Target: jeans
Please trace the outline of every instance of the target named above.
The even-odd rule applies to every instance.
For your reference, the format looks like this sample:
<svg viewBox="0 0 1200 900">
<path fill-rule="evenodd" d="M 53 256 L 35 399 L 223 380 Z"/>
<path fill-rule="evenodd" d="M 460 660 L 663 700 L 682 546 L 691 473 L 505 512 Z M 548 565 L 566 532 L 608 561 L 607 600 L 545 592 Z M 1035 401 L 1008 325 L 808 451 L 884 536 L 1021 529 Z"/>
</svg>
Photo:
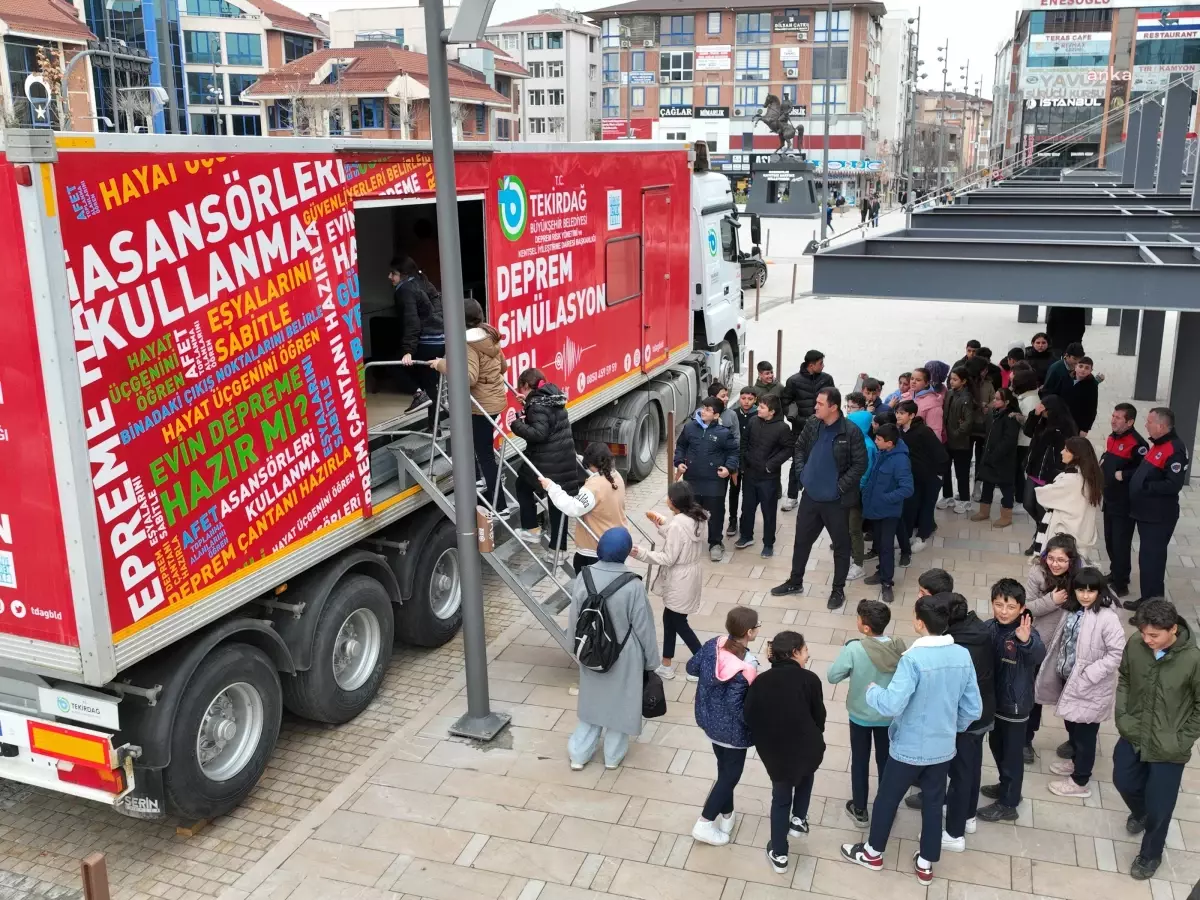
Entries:
<svg viewBox="0 0 1200 900">
<path fill-rule="evenodd" d="M 1035 487 L 1039 485 L 1030 478 L 1026 477 L 1023 488 L 1023 507 L 1032 520 L 1035 524 L 1035 531 L 1037 524 L 1041 522 L 1044 515 L 1044 509 L 1037 503 L 1036 498 Z"/>
<path fill-rule="evenodd" d="M 902 530 L 911 535 L 914 531 L 921 540 L 928 540 L 935 530 L 935 512 L 941 484 L 940 478 L 934 478 L 928 482 L 914 481 L 914 495 L 906 500 L 902 515 Z"/>
<path fill-rule="evenodd" d="M 630 740 L 630 735 L 593 725 L 580 721 L 568 740 L 568 754 L 571 762 L 578 764 L 587 764 L 594 754 L 603 731 L 603 755 L 605 765 L 614 767 L 620 764 L 627 752 Z"/>
<path fill-rule="evenodd" d="M 1014 506 L 1014 484 L 1007 482 L 1002 482 L 998 484 L 994 484 L 985 480 L 982 485 L 981 494 L 981 504 L 991 504 L 993 500 L 995 488 L 999 488 L 1001 496 L 1001 504 L 1003 509 L 1012 510 Z"/>
<path fill-rule="evenodd" d="M 899 539 L 901 556 L 909 556 L 911 552 L 910 538 L 900 528 L 900 518 L 888 518 L 874 521 L 875 537 L 874 547 L 878 553 L 879 566 L 878 571 L 882 585 L 894 586 L 895 558 L 895 541 Z"/>
<path fill-rule="evenodd" d="M 771 831 L 770 844 L 772 855 L 785 856 L 789 853 L 788 836 L 791 816 L 807 820 L 814 781 L 814 775 L 807 775 L 797 786 L 784 782 L 772 782 L 772 799 L 770 811 L 770 823 Z"/>
<path fill-rule="evenodd" d="M 494 496 L 499 470 L 493 441 L 495 434 L 490 417 L 473 413 L 471 417 L 473 445 L 476 461 L 486 485 L 486 496 L 489 506 Z M 507 509 L 507 500 L 502 488 L 495 506 L 497 512 Z"/>
<path fill-rule="evenodd" d="M 520 510 L 520 524 L 523 529 L 533 529 L 539 525 L 537 505 L 539 499 L 545 496 L 544 491 L 530 483 L 524 473 L 515 480 L 515 492 Z M 549 504 L 550 540 L 550 549 L 554 550 L 556 541 L 559 549 L 566 549 L 566 532 L 563 513 L 554 504 Z"/>
<path fill-rule="evenodd" d="M 853 807 L 857 810 L 866 812 L 869 793 L 869 776 L 871 751 L 873 742 L 877 776 L 881 780 L 887 763 L 890 743 L 888 726 L 863 726 L 850 721 L 849 726 L 851 757 L 851 779 Z"/>
<path fill-rule="evenodd" d="M 812 547 L 822 530 L 828 530 L 834 551 L 834 575 L 832 586 L 835 590 L 844 590 L 850 562 L 850 540 L 848 512 L 840 500 L 828 501 L 814 501 L 806 491 L 798 509 L 790 580 L 794 584 L 801 584 Z"/>
<path fill-rule="evenodd" d="M 941 852 L 942 808 L 946 792 L 946 782 L 950 761 L 926 766 L 914 766 L 890 757 L 884 769 L 872 810 L 869 840 L 872 851 L 884 854 L 897 810 L 909 788 L 916 783 L 922 792 L 922 825 L 920 841 L 920 855 L 928 862 L 938 862 Z"/>
<path fill-rule="evenodd" d="M 1095 764 L 1099 723 L 1077 723 L 1065 721 L 1069 741 L 1074 751 L 1074 772 L 1071 777 L 1076 785 L 1085 786 L 1089 783 Z"/>
<path fill-rule="evenodd" d="M 971 461 L 971 448 L 955 449 L 947 447 L 949 459 L 943 471 L 942 495 L 946 498 L 954 497 L 951 481 L 951 474 L 952 470 L 957 483 L 958 489 L 957 499 L 964 502 L 970 501 L 972 485 L 970 477 Z"/>
<path fill-rule="evenodd" d="M 1168 544 L 1176 525 L 1177 518 L 1166 522 L 1154 522 L 1138 521 L 1137 525 L 1140 541 L 1139 558 L 1140 580 L 1140 594 L 1141 598 L 1165 597 L 1165 571 L 1168 552 Z"/>
<path fill-rule="evenodd" d="M 717 496 L 703 496 L 697 495 L 696 499 L 709 514 L 707 525 L 708 535 L 708 544 L 710 548 L 714 546 L 723 546 L 723 537 L 725 506 L 725 498 L 723 493 Z"/>
<path fill-rule="evenodd" d="M 675 654 L 676 636 L 680 637 L 694 656 L 700 649 L 702 645 L 688 622 L 687 615 L 668 609 L 663 610 L 663 659 L 673 659 Z"/>
<path fill-rule="evenodd" d="M 862 567 L 865 559 L 865 540 L 863 522 L 863 516 L 861 504 L 848 509 L 847 513 L 851 552 L 851 559 L 854 565 Z"/>
<path fill-rule="evenodd" d="M 734 812 L 734 791 L 742 775 L 747 752 L 746 748 L 729 748 L 712 744 L 717 763 L 717 778 L 710 791 L 702 810 L 702 818 L 712 822 L 719 815 L 728 816 Z"/>
<path fill-rule="evenodd" d="M 425 392 L 432 402 L 428 409 L 427 416 L 427 426 L 432 430 L 438 399 L 438 389 L 441 377 L 439 373 L 431 367 L 422 365 L 412 366 L 412 375 L 419 388 Z M 430 361 L 436 359 L 445 357 L 445 343 L 434 344 L 418 343 L 417 349 L 413 356 L 414 360 Z"/>
<path fill-rule="evenodd" d="M 1161 860 L 1169 825 L 1180 789 L 1184 768 L 1184 763 L 1147 763 L 1142 761 L 1139 752 L 1122 737 L 1115 746 L 1113 758 L 1113 783 L 1133 816 L 1142 820 L 1146 823 L 1139 854 L 1146 860 Z"/>
<path fill-rule="evenodd" d="M 733 529 L 737 527 L 738 523 L 739 499 L 742 492 L 742 480 L 740 476 L 735 480 L 732 478 L 729 479 L 728 494 L 728 502 L 729 528 Z"/>
<path fill-rule="evenodd" d="M 1027 722 L 1010 722 L 996 717 L 993 730 L 989 735 L 989 745 L 999 773 L 1000 796 L 997 801 L 1007 807 L 1015 808 L 1020 805 L 1023 782 L 1024 766 L 1023 754 L 1027 726 Z"/>
<path fill-rule="evenodd" d="M 956 736 L 956 757 L 950 762 L 949 775 L 949 785 L 946 796 L 946 833 L 955 838 L 964 837 L 966 820 L 976 817 L 980 786 L 984 735 L 964 732 Z"/>
<path fill-rule="evenodd" d="M 752 540 L 754 531 L 754 519 L 757 508 L 761 506 L 763 522 L 763 548 L 775 546 L 777 510 L 780 491 L 779 481 L 761 480 L 748 480 L 742 485 L 740 539 L 746 541 Z"/>
<path fill-rule="evenodd" d="M 1105 512 L 1103 516 L 1105 549 L 1110 559 L 1111 583 L 1127 587 L 1131 579 L 1132 551 L 1132 542 L 1135 529 L 1135 521 L 1126 514 Z"/>
</svg>

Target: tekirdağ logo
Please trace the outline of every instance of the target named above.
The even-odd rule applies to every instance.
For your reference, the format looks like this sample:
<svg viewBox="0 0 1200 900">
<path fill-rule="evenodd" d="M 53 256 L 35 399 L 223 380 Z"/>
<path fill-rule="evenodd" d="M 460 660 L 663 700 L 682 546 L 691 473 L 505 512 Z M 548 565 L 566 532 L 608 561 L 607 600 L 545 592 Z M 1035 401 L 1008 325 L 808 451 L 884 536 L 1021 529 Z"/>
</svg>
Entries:
<svg viewBox="0 0 1200 900">
<path fill-rule="evenodd" d="M 57 699 L 56 704 L 61 713 L 68 714 L 71 712 L 71 704 L 65 697 L 59 696 Z"/>
<path fill-rule="evenodd" d="M 498 196 L 500 227 L 504 236 L 510 241 L 518 241 L 523 235 L 528 221 L 528 195 L 521 179 L 513 175 L 506 175 L 500 180 Z"/>
<path fill-rule="evenodd" d="M 718 239 L 716 231 L 714 228 L 710 228 L 708 232 L 707 242 L 710 255 L 714 257 L 718 255 Z"/>
</svg>

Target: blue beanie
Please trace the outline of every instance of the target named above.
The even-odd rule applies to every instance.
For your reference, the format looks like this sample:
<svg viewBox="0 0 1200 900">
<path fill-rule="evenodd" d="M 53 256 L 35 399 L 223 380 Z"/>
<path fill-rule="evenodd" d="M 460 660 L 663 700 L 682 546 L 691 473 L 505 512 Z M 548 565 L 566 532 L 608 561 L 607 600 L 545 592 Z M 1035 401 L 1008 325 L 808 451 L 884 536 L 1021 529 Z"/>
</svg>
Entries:
<svg viewBox="0 0 1200 900">
<path fill-rule="evenodd" d="M 626 528 L 618 526 L 605 531 L 599 538 L 597 549 L 597 556 L 601 561 L 623 563 L 630 554 L 633 544 L 630 533 Z"/>
</svg>

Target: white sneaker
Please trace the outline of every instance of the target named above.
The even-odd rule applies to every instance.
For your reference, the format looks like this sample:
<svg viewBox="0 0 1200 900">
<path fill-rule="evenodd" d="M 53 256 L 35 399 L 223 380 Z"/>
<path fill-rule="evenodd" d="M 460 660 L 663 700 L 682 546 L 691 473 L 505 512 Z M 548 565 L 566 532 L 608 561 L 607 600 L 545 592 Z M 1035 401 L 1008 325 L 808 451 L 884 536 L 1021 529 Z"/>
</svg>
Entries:
<svg viewBox="0 0 1200 900">
<path fill-rule="evenodd" d="M 663 680 L 672 680 L 676 677 L 673 668 L 660 665 L 655 670 L 656 674 Z"/>
<path fill-rule="evenodd" d="M 736 813 L 732 813 L 727 816 L 719 815 L 715 821 L 722 832 L 727 835 L 731 835 L 735 825 Z"/>
<path fill-rule="evenodd" d="M 580 771 L 584 769 L 585 765 L 584 763 L 579 763 L 572 761 L 570 763 L 570 769 L 573 771 Z"/>
<path fill-rule="evenodd" d="M 692 836 L 694 840 L 716 846 L 722 846 L 729 843 L 730 837 L 719 827 L 715 821 L 711 822 L 699 818 L 692 829 Z"/>
<path fill-rule="evenodd" d="M 938 500 L 936 504 L 936 509 L 949 509 L 953 507 L 956 501 L 953 497 L 948 498 L 944 497 Z"/>
<path fill-rule="evenodd" d="M 961 515 L 968 513 L 972 510 L 972 503 L 969 501 L 956 501 L 954 505 L 954 512 Z"/>
<path fill-rule="evenodd" d="M 910 547 L 911 553 L 917 553 L 923 551 L 928 545 L 925 540 L 918 538 L 913 538 L 910 543 Z"/>
<path fill-rule="evenodd" d="M 698 683 L 699 679 L 698 676 L 694 676 L 689 673 L 685 675 L 685 681 L 692 683 Z"/>
<path fill-rule="evenodd" d="M 524 543 L 531 544 L 538 544 L 541 540 L 541 532 L 540 528 L 530 529 L 525 529 L 521 528 L 514 531 L 515 536 Z"/>
<path fill-rule="evenodd" d="M 794 510 L 798 507 L 798 500 L 788 498 L 784 500 L 781 506 L 781 510 L 784 512 L 790 512 Z"/>
<path fill-rule="evenodd" d="M 864 577 L 865 571 L 862 567 L 852 563 L 849 568 L 846 576 L 847 580 L 856 580 Z"/>
<path fill-rule="evenodd" d="M 964 852 L 966 848 L 965 841 L 965 837 L 954 838 L 949 836 L 947 832 L 943 831 L 941 843 L 943 849 L 953 852 Z"/>
<path fill-rule="evenodd" d="M 971 497 L 972 501 L 977 503 L 981 500 L 982 492 L 982 481 L 975 481 Z"/>
<path fill-rule="evenodd" d="M 966 820 L 965 827 L 965 834 L 975 834 L 977 829 L 977 819 L 973 817 Z"/>
</svg>

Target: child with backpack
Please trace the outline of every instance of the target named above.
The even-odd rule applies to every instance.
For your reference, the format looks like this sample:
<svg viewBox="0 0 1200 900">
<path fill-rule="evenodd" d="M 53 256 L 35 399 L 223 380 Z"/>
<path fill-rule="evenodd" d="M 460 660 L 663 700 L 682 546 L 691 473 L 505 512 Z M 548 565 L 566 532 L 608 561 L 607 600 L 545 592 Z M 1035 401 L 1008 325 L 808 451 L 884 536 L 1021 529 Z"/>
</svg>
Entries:
<svg viewBox="0 0 1200 900">
<path fill-rule="evenodd" d="M 757 637 L 759 625 L 758 614 L 753 607 L 739 605 L 730 610 L 726 618 L 726 635 L 710 639 L 686 664 L 687 674 L 698 679 L 694 705 L 696 721 L 711 742 L 717 763 L 717 777 L 692 832 L 694 840 L 718 846 L 729 843 L 734 824 L 734 791 L 741 778 L 747 750 L 754 742 L 744 719 L 744 702 L 747 691 L 757 675 L 757 661 L 749 651 L 749 644 Z"/>
<path fill-rule="evenodd" d="M 581 571 L 569 586 L 570 603 L 569 630 L 575 637 L 580 680 L 577 713 L 579 723 L 567 743 L 571 770 L 581 770 L 592 759 L 602 734 L 605 769 L 617 769 L 627 752 L 630 738 L 641 734 L 644 673 L 653 671 L 658 665 L 658 650 L 652 613 L 642 580 L 624 564 L 633 546 L 630 534 L 623 526 L 604 531 L 597 544 L 597 562 Z"/>
<path fill-rule="evenodd" d="M 881 779 L 888 758 L 890 717 L 881 715 L 866 703 L 865 694 L 870 683 L 888 687 L 906 647 L 904 639 L 887 637 L 884 633 L 890 622 L 891 614 L 889 607 L 881 601 L 863 599 L 857 606 L 857 627 L 862 639 L 849 639 L 827 671 L 827 680 L 833 685 L 850 678 L 849 692 L 846 701 L 849 722 L 852 798 L 846 802 L 845 811 L 857 827 L 864 828 L 869 824 L 867 809 L 871 752 L 873 742 L 877 774 Z"/>
</svg>

